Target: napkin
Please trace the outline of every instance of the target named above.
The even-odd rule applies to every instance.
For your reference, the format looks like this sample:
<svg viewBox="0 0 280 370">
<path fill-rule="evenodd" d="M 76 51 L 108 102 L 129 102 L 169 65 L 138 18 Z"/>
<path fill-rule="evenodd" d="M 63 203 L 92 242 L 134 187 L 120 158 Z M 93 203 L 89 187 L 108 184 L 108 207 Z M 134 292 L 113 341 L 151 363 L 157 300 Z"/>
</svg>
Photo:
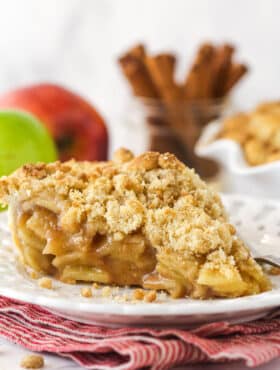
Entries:
<svg viewBox="0 0 280 370">
<path fill-rule="evenodd" d="M 192 330 L 137 328 L 128 327 L 116 329 L 102 327 L 80 323 L 60 317 L 38 306 L 6 298 L 0 296 L 0 336 L 23 346 L 31 351 L 48 352 L 70 358 L 81 366 L 87 369 L 103 369 L 136 369 L 146 367 L 156 370 L 171 368 L 175 366 L 206 362 L 219 362 L 243 360 L 248 367 L 255 367 L 271 360 L 280 355 L 280 312 L 272 317 L 245 324 L 234 325 L 224 322 L 207 324 Z"/>
</svg>

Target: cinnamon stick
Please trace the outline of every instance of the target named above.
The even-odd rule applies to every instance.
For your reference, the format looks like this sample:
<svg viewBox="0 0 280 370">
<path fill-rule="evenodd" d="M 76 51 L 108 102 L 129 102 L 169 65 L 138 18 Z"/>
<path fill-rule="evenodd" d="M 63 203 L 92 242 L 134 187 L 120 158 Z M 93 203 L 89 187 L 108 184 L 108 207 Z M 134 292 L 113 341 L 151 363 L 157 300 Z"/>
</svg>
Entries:
<svg viewBox="0 0 280 370">
<path fill-rule="evenodd" d="M 186 147 L 189 155 L 192 156 L 189 149 L 193 143 L 193 134 L 194 128 L 190 128 L 189 118 L 186 114 L 185 106 L 182 100 L 182 92 L 175 83 L 174 78 L 174 73 L 176 61 L 175 56 L 168 54 L 160 54 L 155 56 L 147 57 L 145 59 L 151 77 L 155 84 L 164 103 L 165 109 L 166 123 L 173 132 L 184 141 Z"/>
<path fill-rule="evenodd" d="M 225 87 L 225 82 L 228 78 L 231 65 L 231 59 L 235 49 L 233 45 L 229 44 L 225 44 L 220 47 L 216 49 L 214 65 L 213 66 L 213 75 L 214 83 L 212 97 L 222 97 L 224 94 Z"/>
<path fill-rule="evenodd" d="M 127 55 L 131 55 L 138 58 L 143 59 L 145 57 L 146 53 L 145 47 L 142 43 L 138 43 L 140 44 L 137 44 L 133 47 L 127 52 Z"/>
<path fill-rule="evenodd" d="M 192 100 L 196 99 L 209 98 L 211 97 L 212 87 L 212 67 L 214 52 L 214 48 L 212 44 L 208 43 L 204 43 L 198 50 L 197 55 L 188 75 L 187 76 L 185 82 L 185 97 Z"/>
<path fill-rule="evenodd" d="M 225 82 L 224 90 L 224 94 L 227 94 L 240 79 L 248 72 L 248 67 L 245 65 L 236 63 L 231 65 L 228 77 L 226 81 Z"/>
<path fill-rule="evenodd" d="M 165 53 L 150 57 L 148 55 L 145 59 L 145 61 L 151 77 L 157 87 L 157 89 L 162 99 L 168 102 L 176 102 L 181 100 L 181 90 L 175 82 L 174 78 L 176 59 L 174 55 Z"/>
<path fill-rule="evenodd" d="M 134 95 L 140 97 L 151 98 L 155 98 L 155 99 L 160 97 L 157 89 L 152 80 L 145 64 L 142 59 L 132 54 L 126 54 L 119 59 L 119 63 L 122 69 L 123 73 L 129 82 L 131 86 Z"/>
</svg>

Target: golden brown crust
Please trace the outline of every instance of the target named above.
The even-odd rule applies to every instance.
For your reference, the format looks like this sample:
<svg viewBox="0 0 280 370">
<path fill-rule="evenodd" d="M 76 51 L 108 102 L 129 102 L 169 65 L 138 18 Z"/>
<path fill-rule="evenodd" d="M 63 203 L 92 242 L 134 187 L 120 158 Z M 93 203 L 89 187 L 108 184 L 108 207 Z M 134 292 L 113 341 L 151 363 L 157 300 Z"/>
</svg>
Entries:
<svg viewBox="0 0 280 370">
<path fill-rule="evenodd" d="M 130 161 L 134 157 L 133 153 L 129 150 L 125 148 L 120 148 L 116 151 L 115 152 L 113 157 L 113 161 L 117 163 L 124 163 Z"/>
<path fill-rule="evenodd" d="M 156 152 L 147 152 L 145 153 L 132 159 L 129 164 L 128 167 L 129 169 L 141 171 L 147 171 L 151 170 L 156 169 L 160 166 L 159 165 L 158 161 L 160 156 L 160 153 Z"/>
</svg>

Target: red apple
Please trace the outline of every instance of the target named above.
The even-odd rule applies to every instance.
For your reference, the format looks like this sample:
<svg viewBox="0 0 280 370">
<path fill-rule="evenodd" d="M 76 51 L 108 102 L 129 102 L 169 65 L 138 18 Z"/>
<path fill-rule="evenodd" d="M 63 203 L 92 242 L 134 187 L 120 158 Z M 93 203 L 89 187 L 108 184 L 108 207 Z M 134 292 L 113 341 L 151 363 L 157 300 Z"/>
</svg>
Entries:
<svg viewBox="0 0 280 370">
<path fill-rule="evenodd" d="M 106 126 L 104 121 L 94 108 L 86 101 L 83 98 L 64 88 L 53 84 L 37 84 L 31 86 L 20 88 L 0 96 L 0 108 L 11 109 L 16 109 L 26 111 L 34 115 L 46 126 L 56 143 L 60 160 L 66 160 L 72 158 L 80 160 L 106 160 L 108 148 L 108 135 Z"/>
</svg>

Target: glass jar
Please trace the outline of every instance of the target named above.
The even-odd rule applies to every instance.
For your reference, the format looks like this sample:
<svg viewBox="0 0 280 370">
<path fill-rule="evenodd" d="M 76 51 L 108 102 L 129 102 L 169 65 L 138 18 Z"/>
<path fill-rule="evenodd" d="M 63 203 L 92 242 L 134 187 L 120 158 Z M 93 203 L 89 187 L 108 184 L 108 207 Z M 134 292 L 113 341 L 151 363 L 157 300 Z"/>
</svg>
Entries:
<svg viewBox="0 0 280 370">
<path fill-rule="evenodd" d="M 145 140 L 145 146 L 142 150 L 149 150 L 161 152 L 169 152 L 173 153 L 188 166 L 195 169 L 202 177 L 207 178 L 215 176 L 218 171 L 218 166 L 214 161 L 201 158 L 195 155 L 194 150 L 195 144 L 206 124 L 213 120 L 218 118 L 223 115 L 228 106 L 227 99 L 222 99 L 189 101 L 180 103 L 176 102 L 164 102 L 160 100 L 141 98 L 133 98 L 128 105 L 126 116 L 130 129 L 137 133 L 138 141 Z"/>
</svg>

